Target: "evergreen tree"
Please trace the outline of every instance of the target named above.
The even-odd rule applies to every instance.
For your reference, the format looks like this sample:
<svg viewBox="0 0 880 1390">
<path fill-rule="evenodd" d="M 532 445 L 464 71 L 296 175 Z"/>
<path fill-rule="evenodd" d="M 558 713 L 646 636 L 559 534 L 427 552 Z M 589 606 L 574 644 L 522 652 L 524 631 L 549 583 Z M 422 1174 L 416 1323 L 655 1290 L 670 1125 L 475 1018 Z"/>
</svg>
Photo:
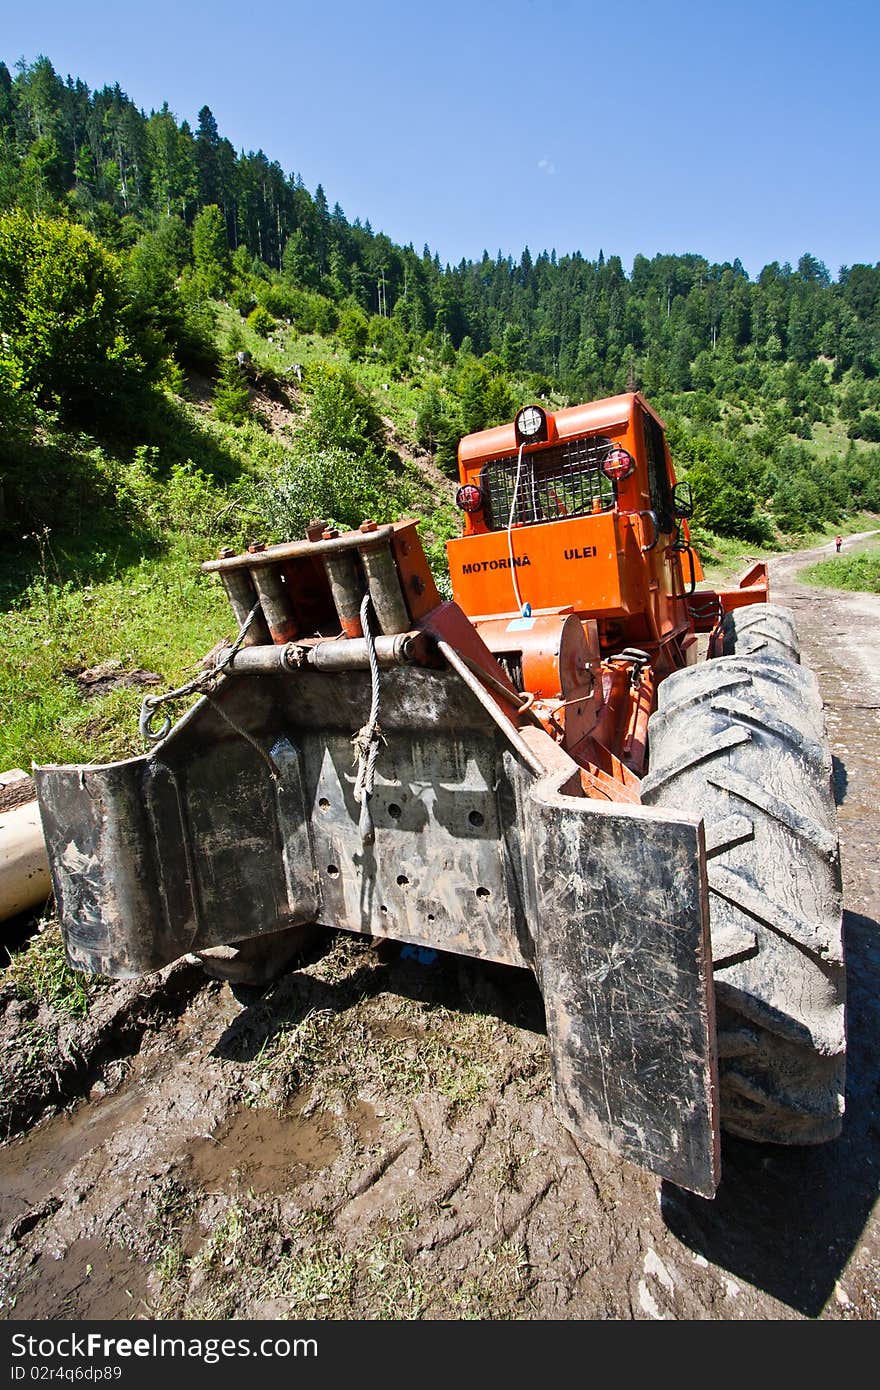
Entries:
<svg viewBox="0 0 880 1390">
<path fill-rule="evenodd" d="M 231 356 L 225 359 L 222 365 L 214 395 L 213 406 L 216 417 L 224 423 L 244 424 L 251 412 L 249 389 L 235 357 Z"/>
<path fill-rule="evenodd" d="M 209 107 L 205 104 L 198 113 L 198 124 L 195 140 L 195 154 L 198 173 L 198 193 L 201 206 L 221 203 L 221 180 L 219 162 L 219 151 L 220 139 L 216 121 Z"/>
<path fill-rule="evenodd" d="M 201 210 L 194 222 L 192 235 L 193 255 L 196 273 L 207 295 L 218 298 L 228 289 L 231 273 L 231 262 L 227 243 L 225 220 L 217 204 L 209 204 Z"/>
</svg>

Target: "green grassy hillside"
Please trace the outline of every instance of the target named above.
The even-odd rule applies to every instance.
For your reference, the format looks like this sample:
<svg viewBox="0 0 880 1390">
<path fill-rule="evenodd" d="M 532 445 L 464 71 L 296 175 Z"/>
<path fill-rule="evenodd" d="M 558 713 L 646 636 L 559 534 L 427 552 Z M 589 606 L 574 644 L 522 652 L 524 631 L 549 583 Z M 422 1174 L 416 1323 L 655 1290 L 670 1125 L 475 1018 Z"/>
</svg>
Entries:
<svg viewBox="0 0 880 1390">
<path fill-rule="evenodd" d="M 864 542 L 853 551 L 836 555 L 804 569 L 799 576 L 802 580 L 818 586 L 873 593 L 880 593 L 880 543 L 876 538 Z"/>
</svg>

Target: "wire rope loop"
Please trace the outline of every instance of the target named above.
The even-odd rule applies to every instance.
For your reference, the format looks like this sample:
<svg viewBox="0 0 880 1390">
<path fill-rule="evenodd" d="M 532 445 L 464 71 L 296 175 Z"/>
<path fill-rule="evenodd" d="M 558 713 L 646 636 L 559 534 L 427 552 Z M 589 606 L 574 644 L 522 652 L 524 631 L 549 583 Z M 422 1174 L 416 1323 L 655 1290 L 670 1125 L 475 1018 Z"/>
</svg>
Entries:
<svg viewBox="0 0 880 1390">
<path fill-rule="evenodd" d="M 359 830 L 363 844 L 372 844 L 376 835 L 369 804 L 373 791 L 377 758 L 382 737 L 379 725 L 380 701 L 379 663 L 375 648 L 375 640 L 370 621 L 371 598 L 368 591 L 363 598 L 360 609 L 360 620 L 367 651 L 371 683 L 371 705 L 368 719 L 352 740 L 356 752 L 357 769 L 354 792 L 356 801 L 360 803 Z"/>
</svg>

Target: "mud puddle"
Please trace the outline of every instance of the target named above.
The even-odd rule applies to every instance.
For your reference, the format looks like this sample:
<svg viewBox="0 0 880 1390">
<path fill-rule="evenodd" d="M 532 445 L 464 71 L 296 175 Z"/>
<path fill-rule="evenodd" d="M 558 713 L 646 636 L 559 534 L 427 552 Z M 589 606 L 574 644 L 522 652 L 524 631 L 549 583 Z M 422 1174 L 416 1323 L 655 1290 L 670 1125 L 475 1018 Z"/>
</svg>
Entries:
<svg viewBox="0 0 880 1390">
<path fill-rule="evenodd" d="M 215 1135 L 194 1140 L 189 1147 L 189 1177 L 204 1193 L 217 1189 L 224 1192 L 248 1190 L 258 1194 L 285 1192 L 319 1170 L 330 1165 L 341 1152 L 341 1143 L 332 1121 L 322 1114 L 294 1113 L 282 1116 L 273 1110 L 244 1108 L 234 1113 Z"/>
<path fill-rule="evenodd" d="M 0 1232 L 9 1229 L 17 1232 L 30 1213 L 38 1212 L 67 1186 L 67 1181 L 74 1169 L 93 1155 L 91 1178 L 96 1178 L 110 1159 L 105 1143 L 120 1127 L 128 1123 L 136 1110 L 144 1108 L 142 1099 L 127 1093 L 119 1093 L 95 1103 L 84 1103 L 71 1112 L 64 1112 L 38 1125 L 25 1136 L 0 1148 Z"/>
<path fill-rule="evenodd" d="M 20 1238 L 23 1226 L 30 1230 L 64 1200 L 95 1188 L 105 1172 L 118 1173 L 119 1168 L 136 1168 L 146 1159 L 169 1158 L 176 1152 L 183 1126 L 205 1133 L 217 1119 L 217 1111 L 201 1120 L 200 1112 L 209 1094 L 200 1087 L 193 1095 L 190 1072 L 201 1065 L 202 1037 L 208 995 L 205 991 L 182 1016 L 144 1038 L 141 1049 L 130 1059 L 111 1060 L 105 1072 L 110 1085 L 98 1079 L 88 1097 L 37 1124 L 24 1135 L 0 1147 L 0 1237 Z M 108 1197 L 115 1193 L 119 1178 L 109 1183 Z"/>
<path fill-rule="evenodd" d="M 121 1320 L 147 1316 L 147 1272 L 136 1255 L 117 1246 L 105 1246 L 94 1240 L 80 1238 L 54 1257 L 43 1256 L 22 1281 L 15 1295 L 10 1312 L 15 1319 L 72 1319 Z"/>
<path fill-rule="evenodd" d="M 349 1123 L 353 1125 L 358 1143 L 362 1148 L 371 1148 L 380 1137 L 383 1129 L 383 1121 L 372 1104 L 363 1100 L 358 1100 L 353 1107 L 348 1116 Z"/>
</svg>

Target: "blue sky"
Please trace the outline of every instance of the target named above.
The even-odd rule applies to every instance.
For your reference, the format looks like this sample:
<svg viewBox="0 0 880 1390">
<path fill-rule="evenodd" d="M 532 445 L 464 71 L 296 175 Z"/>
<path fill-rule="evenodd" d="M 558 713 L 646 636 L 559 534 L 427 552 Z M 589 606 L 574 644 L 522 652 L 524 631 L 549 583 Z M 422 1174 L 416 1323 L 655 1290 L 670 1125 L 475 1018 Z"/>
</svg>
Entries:
<svg viewBox="0 0 880 1390">
<path fill-rule="evenodd" d="M 636 253 L 695 251 L 720 262 L 739 256 L 752 276 L 771 260 L 793 262 L 808 249 L 836 274 L 841 264 L 880 261 L 880 100 L 877 95 L 880 7 L 865 0 L 742 0 L 733 4 L 592 0 L 446 0 L 433 6 L 399 0 L 246 3 L 242 0 L 48 1 L 0 2 L 0 56 L 9 64 L 45 53 L 61 74 L 79 76 L 92 87 L 117 82 L 146 111 L 167 101 L 177 116 L 194 122 L 205 103 L 236 148 L 262 149 L 313 189 L 321 181 L 329 199 L 401 243 L 429 244 L 446 262 L 521 249 L 618 253 L 628 269 Z"/>
</svg>

